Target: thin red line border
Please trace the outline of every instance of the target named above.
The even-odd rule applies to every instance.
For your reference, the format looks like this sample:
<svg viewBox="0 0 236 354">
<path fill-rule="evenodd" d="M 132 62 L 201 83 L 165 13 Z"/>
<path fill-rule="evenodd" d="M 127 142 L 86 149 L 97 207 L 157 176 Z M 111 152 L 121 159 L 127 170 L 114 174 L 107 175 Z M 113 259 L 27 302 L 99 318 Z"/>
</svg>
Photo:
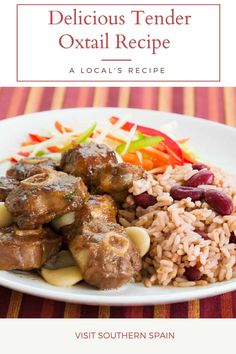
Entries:
<svg viewBox="0 0 236 354">
<path fill-rule="evenodd" d="M 113 83 L 117 82 L 132 83 L 136 82 L 139 83 L 147 83 L 151 82 L 156 83 L 161 82 L 172 83 L 184 82 L 188 83 L 192 82 L 194 83 L 200 82 L 198 83 L 205 82 L 221 82 L 221 76 L 222 72 L 221 69 L 221 48 L 222 44 L 221 31 L 221 4 L 217 3 L 211 4 L 198 4 L 192 3 L 194 4 L 181 4 L 183 3 L 175 4 L 140 4 L 126 4 L 121 3 L 111 4 L 92 4 L 94 3 L 86 4 L 78 4 L 74 3 L 64 4 L 26 4 L 20 3 L 22 4 L 16 4 L 16 82 L 22 83 L 25 82 L 42 82 L 49 83 L 58 82 L 62 83 L 71 82 L 83 83 L 88 82 L 88 83 L 95 82 L 104 83 L 109 82 L 107 83 L 113 82 Z M 218 80 L 25 80 L 19 79 L 19 18 L 19 6 L 203 6 L 201 7 L 208 6 L 217 6 L 219 10 L 219 65 Z"/>
</svg>

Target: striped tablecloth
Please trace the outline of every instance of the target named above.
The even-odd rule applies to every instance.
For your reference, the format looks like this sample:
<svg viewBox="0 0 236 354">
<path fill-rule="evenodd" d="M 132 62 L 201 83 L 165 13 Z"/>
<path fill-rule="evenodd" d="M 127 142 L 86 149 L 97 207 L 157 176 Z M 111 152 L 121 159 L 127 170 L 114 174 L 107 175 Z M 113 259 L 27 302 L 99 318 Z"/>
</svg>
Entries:
<svg viewBox="0 0 236 354">
<path fill-rule="evenodd" d="M 0 88 L 0 120 L 25 113 L 54 109 L 77 107 L 97 107 L 101 106 L 143 108 L 193 115 L 234 126 L 236 126 L 236 88 L 138 88 L 105 88 L 34 88 Z M 98 318 L 175 318 L 236 318 L 236 292 L 226 294 L 208 299 L 177 304 L 156 306 L 130 307 L 85 306 L 48 300 L 27 295 L 0 287 L 0 318 L 21 318 Z"/>
</svg>

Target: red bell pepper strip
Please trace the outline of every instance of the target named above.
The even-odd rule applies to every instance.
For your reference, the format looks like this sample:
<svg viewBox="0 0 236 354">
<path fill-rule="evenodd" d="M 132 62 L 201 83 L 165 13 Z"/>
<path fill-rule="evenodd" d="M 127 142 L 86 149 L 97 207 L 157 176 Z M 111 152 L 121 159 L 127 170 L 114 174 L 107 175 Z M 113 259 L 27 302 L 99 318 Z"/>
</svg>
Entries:
<svg viewBox="0 0 236 354">
<path fill-rule="evenodd" d="M 140 125 L 137 125 L 137 130 L 146 135 L 153 136 L 160 136 L 164 138 L 164 142 L 167 148 L 168 146 L 168 152 L 172 151 L 172 158 L 176 160 L 176 164 L 178 164 L 182 165 L 184 162 L 182 151 L 178 144 L 172 139 L 164 133 L 152 128 L 145 127 Z M 128 122 L 126 122 L 122 127 L 123 130 L 130 131 L 130 130 L 134 125 L 134 123 Z M 111 123 L 114 124 L 120 119 L 116 117 L 111 117 L 110 120 Z"/>
<path fill-rule="evenodd" d="M 30 134 L 28 134 L 30 138 L 33 142 L 37 142 L 37 143 L 45 141 L 49 139 L 49 137 L 44 137 L 39 135 L 28 133 Z"/>
<path fill-rule="evenodd" d="M 49 152 L 53 153 L 57 153 L 61 151 L 57 146 L 52 146 L 47 148 Z"/>
<path fill-rule="evenodd" d="M 26 151 L 21 151 L 17 153 L 19 154 L 18 155 L 22 156 L 23 157 L 28 157 L 30 154 L 30 152 Z"/>
<path fill-rule="evenodd" d="M 21 151 L 17 153 L 18 155 L 24 157 L 28 157 L 30 154 L 30 152 L 27 152 Z M 9 159 L 12 164 L 14 164 L 18 162 L 18 160 L 13 157 L 12 157 Z"/>
<path fill-rule="evenodd" d="M 66 132 L 67 133 L 73 132 L 73 130 L 69 128 L 64 126 L 58 121 L 55 122 L 55 127 L 59 132 L 63 134 L 64 133 Z"/>
</svg>

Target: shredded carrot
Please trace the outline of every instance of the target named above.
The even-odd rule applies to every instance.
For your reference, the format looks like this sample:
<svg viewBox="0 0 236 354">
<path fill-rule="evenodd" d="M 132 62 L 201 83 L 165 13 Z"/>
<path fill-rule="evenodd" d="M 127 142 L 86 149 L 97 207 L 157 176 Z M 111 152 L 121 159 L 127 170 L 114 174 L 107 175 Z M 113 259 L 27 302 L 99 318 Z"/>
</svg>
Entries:
<svg viewBox="0 0 236 354">
<path fill-rule="evenodd" d="M 47 148 L 49 152 L 54 153 L 55 153 L 62 151 L 56 146 L 52 146 Z"/>
<path fill-rule="evenodd" d="M 153 159 L 152 159 L 154 167 L 154 168 L 164 166 L 162 165 L 166 165 L 166 163 L 162 163 L 164 162 L 159 160 L 161 159 L 157 159 L 155 158 Z M 170 165 L 170 162 L 168 162 L 168 165 Z"/>
<path fill-rule="evenodd" d="M 23 147 L 34 145 L 39 143 L 38 142 L 32 141 L 24 141 L 26 142 L 22 142 L 21 145 Z"/>
<path fill-rule="evenodd" d="M 119 118 L 115 117 L 116 116 L 111 116 L 109 119 L 109 120 L 111 124 L 115 124 Z"/>
<path fill-rule="evenodd" d="M 179 165 L 183 165 L 183 159 L 180 160 L 178 156 L 177 157 L 175 153 L 173 153 L 173 151 L 167 146 L 166 145 L 166 149 L 169 156 L 169 164 L 173 166 Z M 182 153 L 182 150 L 181 151 Z"/>
<path fill-rule="evenodd" d="M 64 127 L 64 129 L 66 133 L 70 133 L 73 132 L 73 129 L 72 129 L 68 127 Z"/>
<path fill-rule="evenodd" d="M 165 164 L 165 165 L 169 163 L 169 156 L 165 153 L 154 148 L 150 147 L 151 148 L 146 148 L 139 150 L 141 151 L 153 159 L 158 160 L 161 164 Z"/>
<path fill-rule="evenodd" d="M 126 153 L 126 154 L 122 156 L 122 158 L 125 162 L 135 164 L 140 164 L 140 162 L 136 154 L 132 153 L 128 153 L 130 152 Z"/>
<path fill-rule="evenodd" d="M 113 136 L 114 135 L 108 134 L 107 137 L 108 138 L 117 142 L 122 143 L 125 141 L 123 140 L 118 138 Z"/>
<path fill-rule="evenodd" d="M 141 162 L 138 157 L 135 153 L 129 153 L 129 152 L 122 156 L 124 162 L 125 162 L 136 165 L 141 165 L 145 170 L 149 170 L 153 169 L 154 165 L 152 160 L 143 158 Z"/>
<path fill-rule="evenodd" d="M 55 122 L 55 127 L 59 132 L 63 134 L 64 132 L 62 124 L 58 121 Z"/>
<path fill-rule="evenodd" d="M 142 162 L 142 166 L 145 170 L 149 171 L 149 170 L 153 169 L 154 165 L 153 161 L 151 160 L 150 160 L 143 158 Z"/>
<path fill-rule="evenodd" d="M 119 143 L 123 143 L 125 141 L 121 139 L 116 137 L 111 134 L 107 134 L 106 137 L 107 138 L 111 140 L 115 141 Z M 101 134 L 101 131 L 97 130 L 95 131 Z"/>
<path fill-rule="evenodd" d="M 192 156 L 186 151 L 182 149 L 183 157 L 185 161 L 194 164 L 192 163 L 196 163 L 196 158 L 195 160 L 193 156 Z"/>
<path fill-rule="evenodd" d="M 187 143 L 190 139 L 191 138 L 183 138 L 176 141 L 180 144 L 184 144 Z"/>
<path fill-rule="evenodd" d="M 66 132 L 69 133 L 74 131 L 70 128 L 64 126 L 58 121 L 56 121 L 55 124 L 55 128 L 62 134 Z"/>
<path fill-rule="evenodd" d="M 161 142 L 155 146 L 155 149 L 157 149 L 163 152 L 166 152 L 166 148 L 164 143 L 162 142 Z"/>
</svg>

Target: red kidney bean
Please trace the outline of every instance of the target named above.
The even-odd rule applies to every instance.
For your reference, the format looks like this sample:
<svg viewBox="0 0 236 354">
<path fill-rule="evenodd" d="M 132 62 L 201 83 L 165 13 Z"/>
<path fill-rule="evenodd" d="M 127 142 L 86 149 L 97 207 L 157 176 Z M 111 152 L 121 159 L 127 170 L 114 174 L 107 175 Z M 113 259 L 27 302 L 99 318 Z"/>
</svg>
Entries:
<svg viewBox="0 0 236 354">
<path fill-rule="evenodd" d="M 196 170 L 200 170 L 199 171 L 203 169 L 208 169 L 208 166 L 203 163 L 199 162 L 200 163 L 196 163 L 192 165 L 192 168 Z"/>
<path fill-rule="evenodd" d="M 192 266 L 194 267 L 189 267 L 185 269 L 185 273 L 184 274 L 189 281 L 196 281 L 201 279 L 202 275 L 198 268 L 196 267 L 198 266 Z"/>
<path fill-rule="evenodd" d="M 195 228 L 195 232 L 199 234 L 204 240 L 209 240 L 208 234 L 206 232 L 196 229 Z"/>
<path fill-rule="evenodd" d="M 233 233 L 232 232 L 229 240 L 230 243 L 232 243 L 236 244 L 236 235 Z"/>
<path fill-rule="evenodd" d="M 142 207 L 144 209 L 157 203 L 156 197 L 155 197 L 151 195 L 146 192 L 145 192 L 138 195 L 134 196 L 134 201 L 136 205 Z"/>
<path fill-rule="evenodd" d="M 195 174 L 186 181 L 185 185 L 191 187 L 197 187 L 200 185 L 210 185 L 213 183 L 214 179 L 214 174 L 209 170 L 203 169 L 205 170 L 201 170 Z"/>
<path fill-rule="evenodd" d="M 225 215 L 229 215 L 233 212 L 233 208 L 234 209 L 232 200 L 226 194 L 221 191 L 212 189 L 205 191 L 204 196 L 205 201 L 218 213 L 223 216 Z"/>
<path fill-rule="evenodd" d="M 193 200 L 192 201 L 200 200 L 203 196 L 204 192 L 203 190 L 199 188 L 188 187 L 186 186 L 176 185 L 171 188 L 170 193 L 171 197 L 176 200 L 180 200 L 189 197 Z"/>
</svg>

